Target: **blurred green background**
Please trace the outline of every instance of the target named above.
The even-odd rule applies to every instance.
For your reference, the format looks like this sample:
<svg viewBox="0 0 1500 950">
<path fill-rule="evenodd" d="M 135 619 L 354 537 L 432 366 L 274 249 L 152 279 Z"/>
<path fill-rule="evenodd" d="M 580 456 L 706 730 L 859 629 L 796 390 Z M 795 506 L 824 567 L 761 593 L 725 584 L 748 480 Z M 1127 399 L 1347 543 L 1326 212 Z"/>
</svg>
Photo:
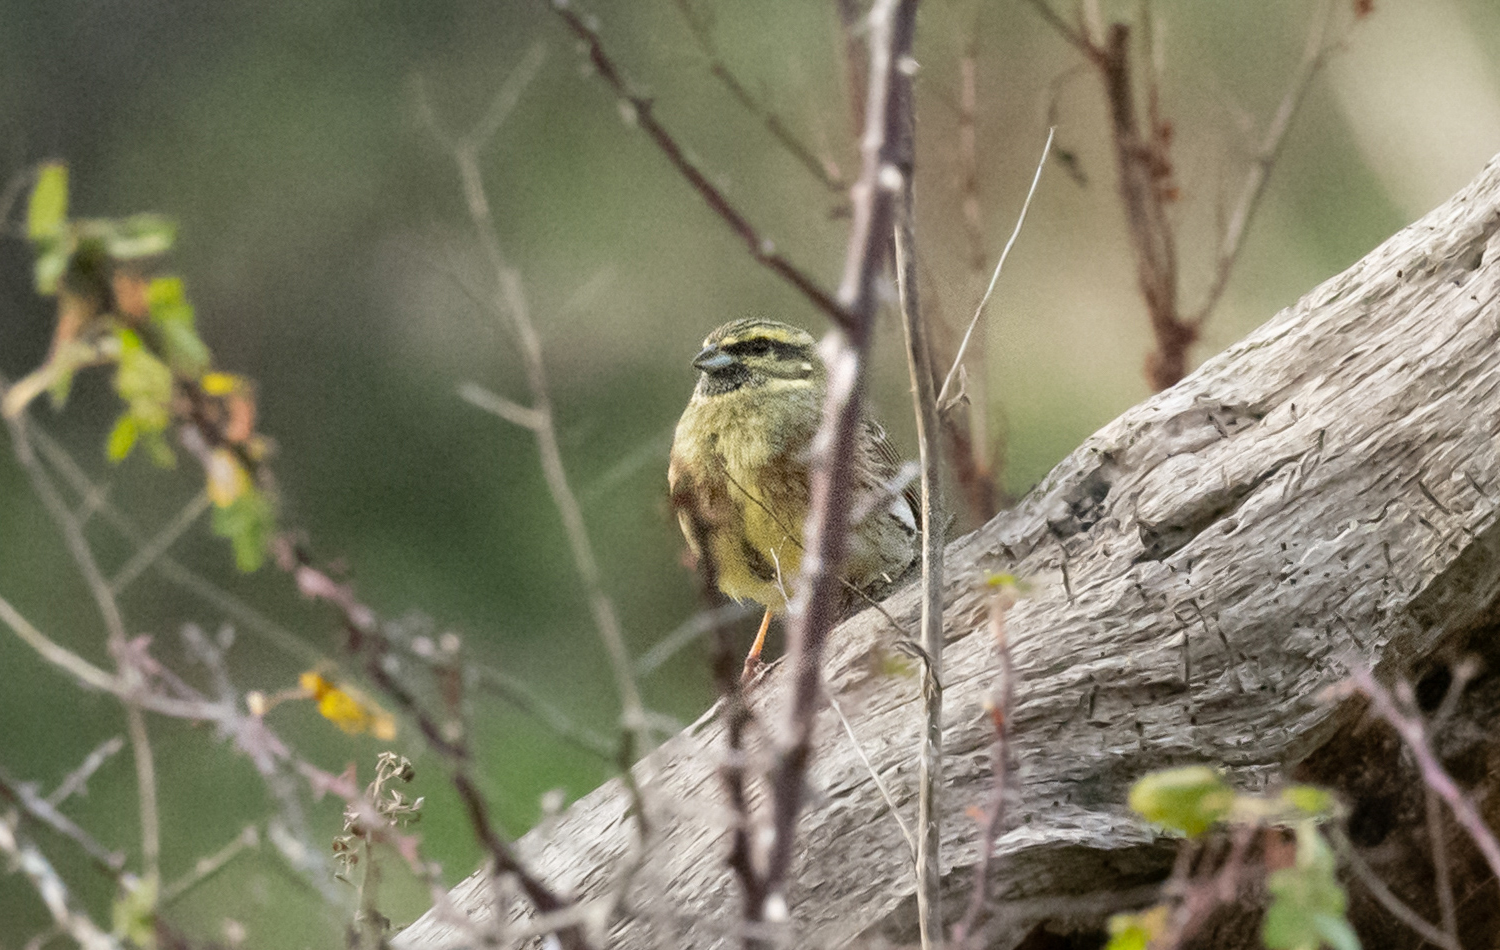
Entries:
<svg viewBox="0 0 1500 950">
<path fill-rule="evenodd" d="M 294 1 L 200 4 L 8 0 L 0 5 L 0 171 L 6 179 L 49 157 L 71 165 L 76 215 L 165 212 L 181 224 L 173 265 L 187 280 L 202 332 L 223 367 L 256 379 L 287 523 L 305 530 L 318 559 L 342 562 L 365 600 L 390 617 L 418 614 L 606 736 L 617 712 L 607 669 L 528 435 L 466 405 L 454 393 L 468 379 L 524 401 L 524 377 L 507 333 L 454 279 L 489 288 L 450 161 L 421 121 L 420 96 L 449 129 L 467 128 L 534 44 L 545 47 L 545 63 L 483 159 L 501 243 L 523 274 L 553 383 L 564 456 L 636 655 L 698 609 L 663 485 L 670 430 L 694 383 L 688 361 L 709 329 L 732 317 L 766 313 L 821 331 L 823 318 L 757 265 L 621 112 L 544 3 Z M 1076 153 L 1084 182 L 1051 163 L 983 329 L 991 440 L 1004 446 L 1006 490 L 1020 494 L 1093 430 L 1147 394 L 1140 366 L 1150 346 L 1117 199 L 1098 83 L 1025 3 L 928 2 L 919 23 L 919 236 L 928 306 L 952 327 L 968 319 L 983 285 L 961 222 L 958 111 L 961 54 L 972 42 L 977 58 L 978 193 L 988 269 L 1018 213 L 1054 102 L 1059 146 Z M 1500 149 L 1500 7 L 1489 0 L 1379 0 L 1313 87 L 1293 127 L 1230 288 L 1194 357 L 1200 362 L 1451 194 Z M 1165 2 L 1158 3 L 1166 113 L 1174 120 L 1185 299 L 1190 306 L 1210 278 L 1212 239 L 1300 55 L 1316 3 Z M 846 200 L 808 175 L 712 78 L 674 0 L 588 3 L 611 50 L 686 146 L 771 240 L 831 288 L 842 265 Z M 849 175 L 856 165 L 833 5 L 802 0 L 695 0 L 728 64 L 813 149 Z M 117 703 L 79 690 L 7 633 L 0 637 L 0 766 L 48 790 L 124 724 Z M 162 787 L 168 881 L 274 809 L 253 769 L 208 730 L 152 721 Z M 68 557 L 7 445 L 0 457 L 0 593 L 49 635 L 104 664 L 102 627 Z M 199 938 L 242 931 L 251 947 L 332 947 L 344 917 L 264 847 L 172 905 L 171 920 Z M 535 821 L 547 790 L 580 796 L 609 774 L 607 764 L 558 744 L 544 727 L 493 697 L 474 697 L 484 786 L 505 829 L 517 835 Z M 32 410 L 134 519 L 160 527 L 197 491 L 191 466 L 163 474 L 137 458 L 111 468 L 101 448 L 116 408 L 102 373 L 80 380 L 66 413 Z M 336 618 L 299 600 L 279 573 L 235 576 L 227 549 L 199 525 L 172 552 L 322 651 L 337 646 Z M 31 293 L 27 247 L 10 231 L 0 245 L 0 371 L 13 380 L 43 360 L 51 330 L 50 304 Z M 477 866 L 478 851 L 438 767 L 407 727 L 395 746 L 417 759 L 425 841 L 452 884 Z M 217 631 L 223 616 L 148 575 L 123 597 L 131 632 L 155 637 L 155 653 L 196 681 L 177 639 L 186 621 Z M 129 752 L 108 763 L 67 811 L 111 848 L 140 847 Z M 268 721 L 309 760 L 336 773 L 351 761 L 368 780 L 380 742 L 341 735 L 300 703 L 275 709 Z M 687 722 L 712 701 L 701 642 L 642 681 L 651 709 Z M 906 452 L 913 452 L 899 331 L 885 318 L 872 383 L 874 402 Z M 289 688 L 306 663 L 243 629 L 229 657 L 239 690 Z M 47 924 L 44 910 L 21 875 L 0 875 L 0 947 L 20 945 Z M 110 884 L 64 841 L 33 831 L 88 908 L 106 921 Z M 384 908 L 401 924 L 424 909 L 421 890 L 397 883 Z M 338 805 L 323 801 L 310 814 L 319 847 L 339 832 Z M 131 550 L 96 523 L 91 530 L 108 568 Z M 1129 16 L 1137 4 L 1105 4 L 1107 13 Z"/>
</svg>

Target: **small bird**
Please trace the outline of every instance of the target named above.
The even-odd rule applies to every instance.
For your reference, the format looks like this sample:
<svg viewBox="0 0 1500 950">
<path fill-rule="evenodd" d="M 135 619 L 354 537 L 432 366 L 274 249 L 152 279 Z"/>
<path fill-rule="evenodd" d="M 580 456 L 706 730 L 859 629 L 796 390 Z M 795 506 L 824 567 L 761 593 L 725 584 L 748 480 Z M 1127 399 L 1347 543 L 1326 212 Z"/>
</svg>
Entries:
<svg viewBox="0 0 1500 950">
<path fill-rule="evenodd" d="M 802 329 L 765 319 L 740 319 L 713 330 L 691 364 L 701 372 L 692 397 L 676 428 L 668 472 L 672 503 L 689 547 L 708 577 L 731 599 L 754 601 L 767 609 L 745 667 L 747 678 L 755 672 L 772 615 L 784 612 L 793 595 L 803 553 L 803 528 L 809 505 L 810 446 L 819 425 L 828 376 L 814 338 Z M 840 576 L 850 594 L 863 593 L 900 577 L 916 557 L 920 505 L 911 486 L 895 483 L 901 464 L 879 424 L 867 419 L 862 426 L 850 479 L 852 523 Z"/>
</svg>

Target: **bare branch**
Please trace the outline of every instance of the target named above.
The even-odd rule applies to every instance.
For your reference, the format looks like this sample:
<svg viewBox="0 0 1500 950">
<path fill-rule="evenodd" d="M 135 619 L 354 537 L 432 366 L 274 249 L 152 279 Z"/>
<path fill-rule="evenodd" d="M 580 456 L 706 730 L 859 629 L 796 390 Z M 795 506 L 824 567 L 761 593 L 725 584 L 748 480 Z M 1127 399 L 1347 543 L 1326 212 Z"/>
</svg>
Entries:
<svg viewBox="0 0 1500 950">
<path fill-rule="evenodd" d="M 11 822 L 0 815 L 0 852 L 8 855 L 28 878 L 48 909 L 59 930 L 69 935 L 85 950 L 124 950 L 120 941 L 102 930 L 85 914 L 75 909 L 66 885 L 47 859 L 34 845 L 19 836 Z"/>
<path fill-rule="evenodd" d="M 562 19 L 569 29 L 586 47 L 593 67 L 622 103 L 630 109 L 631 117 L 665 155 L 677 172 L 684 177 L 710 207 L 745 243 L 752 258 L 768 268 L 799 290 L 813 305 L 836 323 L 850 330 L 855 319 L 844 304 L 830 295 L 810 276 L 777 251 L 773 243 L 761 235 L 749 221 L 708 178 L 672 135 L 654 116 L 652 100 L 635 93 L 606 51 L 598 34 L 578 12 L 564 0 L 544 0 Z"/>
<path fill-rule="evenodd" d="M 108 849 L 37 793 L 31 784 L 18 781 L 0 767 L 0 796 L 8 799 L 25 813 L 78 845 L 99 868 L 112 877 L 118 879 L 125 866 L 125 857 L 123 853 Z"/>
<path fill-rule="evenodd" d="M 943 597 L 945 508 L 941 492 L 940 425 L 934 391 L 934 365 L 918 292 L 913 190 L 913 118 L 911 76 L 898 67 L 894 92 L 899 104 L 898 148 L 904 159 L 901 195 L 895 215 L 894 251 L 898 293 L 914 407 L 921 473 L 922 577 L 921 640 L 924 668 L 922 683 L 924 726 L 918 751 L 919 769 L 919 811 L 916 866 L 919 929 L 923 949 L 942 944 L 940 832 L 943 749 Z"/>
<path fill-rule="evenodd" d="M 1355 876 L 1380 905 L 1424 940 L 1445 950 L 1463 950 L 1455 938 L 1431 924 L 1394 894 L 1360 855 L 1340 829 L 1334 827 L 1329 830 L 1335 841 L 1340 857 L 1353 872 Z"/>
<path fill-rule="evenodd" d="M 894 94 L 897 70 L 909 68 L 917 0 L 878 0 L 869 17 L 870 76 L 860 177 L 853 189 L 853 223 L 839 296 L 840 311 L 849 314 L 849 323 L 831 332 L 823 345 L 828 371 L 828 387 L 821 425 L 813 442 L 810 511 L 804 534 L 807 551 L 792 608 L 789 659 L 793 695 L 777 745 L 777 762 L 772 777 L 772 838 L 763 876 L 767 903 L 780 902 L 791 861 L 796 822 L 803 803 L 805 774 L 811 757 L 813 728 L 821 693 L 823 646 L 837 616 L 841 590 L 838 572 L 847 544 L 849 493 L 841 490 L 854 456 L 856 430 L 862 422 L 863 374 L 877 306 L 876 282 L 882 270 L 899 189 L 904 182 L 896 150 L 903 121 L 900 110 L 906 100 Z M 764 917 L 765 906 L 756 909 L 757 919 Z"/>
<path fill-rule="evenodd" d="M 541 413 L 498 395 L 483 387 L 471 382 L 464 382 L 458 388 L 458 394 L 463 399 L 476 407 L 491 413 L 515 425 L 535 432 L 548 422 Z"/>
<path fill-rule="evenodd" d="M 1332 0 L 1324 0 L 1315 16 L 1304 50 L 1303 57 L 1267 129 L 1262 143 L 1254 156 L 1239 198 L 1221 238 L 1213 282 L 1189 322 L 1201 325 L 1221 299 L 1238 258 L 1248 226 L 1260 202 L 1293 118 L 1303 102 L 1312 82 L 1336 46 L 1325 42 L 1327 27 L 1333 7 Z"/>
<path fill-rule="evenodd" d="M 1446 802 L 1454 816 L 1477 846 L 1495 876 L 1500 879 L 1500 844 L 1471 801 L 1463 793 L 1435 756 L 1427 739 L 1426 731 L 1421 721 L 1402 712 L 1386 689 L 1377 682 L 1367 667 L 1355 666 L 1350 674 L 1347 687 L 1368 697 L 1373 713 L 1393 728 L 1414 757 L 1425 785 Z"/>
<path fill-rule="evenodd" d="M 127 658 L 127 632 L 117 599 L 95 558 L 80 521 L 74 516 L 34 452 L 26 433 L 25 413 L 5 420 L 11 436 L 15 456 L 30 478 L 34 490 L 62 534 L 64 542 L 93 599 L 105 626 L 108 646 L 117 663 L 124 689 L 116 693 L 123 701 L 128 736 L 132 745 L 139 798 L 143 861 L 146 874 L 159 878 L 160 824 L 154 762 L 144 718 L 133 696 L 144 691 L 141 673 Z"/>
<path fill-rule="evenodd" d="M 209 508 L 211 503 L 206 491 L 200 491 L 194 499 L 184 506 L 174 519 L 145 544 L 138 548 L 128 561 L 120 568 L 109 582 L 109 588 L 117 596 L 169 549 Z"/>
<path fill-rule="evenodd" d="M 89 753 L 79 767 L 69 774 L 46 799 L 47 803 L 55 807 L 59 806 L 74 794 L 86 795 L 87 781 L 94 772 L 120 751 L 124 745 L 124 739 L 118 735 L 110 737 Z"/>
<path fill-rule="evenodd" d="M 705 60 L 709 71 L 748 113 L 761 121 L 767 131 L 792 157 L 815 177 L 825 188 L 841 194 L 845 186 L 834 162 L 817 157 L 782 121 L 779 116 L 752 94 L 726 64 L 718 47 L 706 18 L 694 8 L 692 0 L 673 0 Z"/>
<path fill-rule="evenodd" d="M 966 331 L 953 361 L 936 398 L 940 411 L 945 411 L 951 398 L 950 390 L 957 376 L 971 338 L 985 310 L 1008 256 L 1022 229 L 1055 135 L 1055 128 L 1049 128 L 1049 133 L 1022 208 L 1012 232 L 1003 249 L 986 290 Z"/>
</svg>

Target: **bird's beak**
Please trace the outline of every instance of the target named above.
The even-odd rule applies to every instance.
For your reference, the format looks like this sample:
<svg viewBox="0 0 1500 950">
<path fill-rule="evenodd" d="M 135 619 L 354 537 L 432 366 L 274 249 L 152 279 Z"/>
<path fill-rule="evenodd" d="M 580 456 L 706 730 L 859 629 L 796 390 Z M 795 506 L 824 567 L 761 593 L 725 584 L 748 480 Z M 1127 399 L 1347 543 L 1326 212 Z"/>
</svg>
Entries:
<svg viewBox="0 0 1500 950">
<path fill-rule="evenodd" d="M 710 373 L 726 368 L 735 362 L 734 358 L 717 347 L 713 346 L 707 346 L 692 360 L 692 365 L 703 372 Z"/>
</svg>

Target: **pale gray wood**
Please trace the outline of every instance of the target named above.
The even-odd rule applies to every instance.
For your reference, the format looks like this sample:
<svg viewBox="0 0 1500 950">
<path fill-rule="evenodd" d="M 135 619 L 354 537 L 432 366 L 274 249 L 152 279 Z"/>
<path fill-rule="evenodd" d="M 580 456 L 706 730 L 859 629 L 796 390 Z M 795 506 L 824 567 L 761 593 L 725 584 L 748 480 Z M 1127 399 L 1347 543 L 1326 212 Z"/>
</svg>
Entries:
<svg viewBox="0 0 1500 950">
<path fill-rule="evenodd" d="M 1470 187 L 1171 388 L 1125 413 L 1083 444 L 1017 507 L 948 547 L 945 905 L 957 913 L 976 857 L 978 824 L 966 815 L 990 795 L 990 726 L 980 707 L 997 674 L 986 610 L 986 575 L 1002 570 L 1026 578 L 1031 592 L 1008 615 L 1017 680 L 1014 716 L 1014 793 L 997 851 L 995 887 L 1010 908 L 991 945 L 1010 946 L 1041 918 L 1091 917 L 1142 896 L 1139 885 L 1159 878 L 1173 851 L 1123 807 L 1130 782 L 1152 769 L 1187 763 L 1220 763 L 1241 788 L 1261 788 L 1328 742 L 1352 713 L 1319 700 L 1353 660 L 1398 674 L 1479 625 L 1500 598 L 1500 456 L 1500 306 L 1500 162 L 1497 158 Z M 836 716 L 824 710 L 811 777 L 814 795 L 799 829 L 801 854 L 789 903 L 793 946 L 836 947 L 908 939 L 914 926 L 912 863 L 902 832 Z M 726 819 L 715 769 L 725 746 L 718 723 L 705 720 L 666 743 L 637 767 L 653 817 L 653 838 L 607 943 L 618 948 L 730 946 L 739 909 L 737 886 L 726 866 Z M 847 621 L 831 641 L 826 671 L 830 691 L 911 826 L 921 712 L 917 679 L 885 672 L 895 633 L 872 609 Z M 619 783 L 609 782 L 520 843 L 526 861 L 548 883 L 576 896 L 606 892 L 632 836 Z M 458 946 L 455 930 L 429 914 L 395 942 L 412 949 Z M 778 727 L 787 678 L 777 669 L 752 695 L 762 727 Z M 477 875 L 455 888 L 453 899 L 478 919 L 494 913 Z M 918 592 L 908 588 L 884 606 L 908 631 L 916 628 Z"/>
</svg>

